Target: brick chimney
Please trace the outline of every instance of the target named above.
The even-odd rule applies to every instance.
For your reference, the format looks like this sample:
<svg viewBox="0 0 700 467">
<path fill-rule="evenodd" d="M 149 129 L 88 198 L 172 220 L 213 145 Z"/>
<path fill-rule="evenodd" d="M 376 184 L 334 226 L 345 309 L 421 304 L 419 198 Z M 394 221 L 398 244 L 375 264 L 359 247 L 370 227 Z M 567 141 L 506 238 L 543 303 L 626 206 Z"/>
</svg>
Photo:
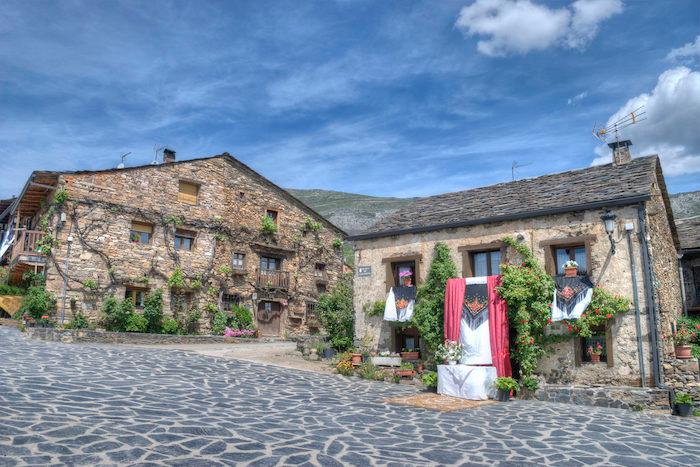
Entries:
<svg viewBox="0 0 700 467">
<path fill-rule="evenodd" d="M 173 150 L 166 148 L 163 151 L 163 159 L 164 163 L 170 163 L 175 162 L 176 158 L 176 152 Z"/>
<path fill-rule="evenodd" d="M 626 140 L 622 141 L 616 141 L 607 145 L 612 149 L 613 153 L 613 165 L 617 166 L 625 164 L 631 161 L 631 153 L 629 148 L 632 144 L 630 140 Z"/>
</svg>

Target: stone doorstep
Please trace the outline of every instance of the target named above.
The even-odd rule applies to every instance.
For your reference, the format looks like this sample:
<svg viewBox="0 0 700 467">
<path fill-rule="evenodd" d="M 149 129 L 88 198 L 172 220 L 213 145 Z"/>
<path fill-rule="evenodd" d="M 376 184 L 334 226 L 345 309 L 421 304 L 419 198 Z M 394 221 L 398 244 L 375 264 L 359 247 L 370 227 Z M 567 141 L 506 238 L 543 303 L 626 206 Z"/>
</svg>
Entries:
<svg viewBox="0 0 700 467">
<path fill-rule="evenodd" d="M 647 388 L 627 386 L 588 386 L 554 385 L 549 384 L 540 388 L 534 393 L 533 398 L 541 401 L 568 403 L 577 405 L 633 409 L 639 407 L 646 409 L 661 410 L 670 410 L 669 397 L 669 391 L 661 388 Z"/>
<path fill-rule="evenodd" d="M 27 335 L 31 338 L 48 341 L 57 341 L 67 343 L 93 343 L 139 345 L 186 344 L 225 344 L 224 337 L 215 335 L 174 335 L 162 334 L 115 332 L 96 330 L 77 329 L 61 330 L 53 328 L 27 328 Z M 284 342 L 282 338 L 265 336 L 258 338 L 229 338 L 231 344 L 244 344 Z"/>
</svg>

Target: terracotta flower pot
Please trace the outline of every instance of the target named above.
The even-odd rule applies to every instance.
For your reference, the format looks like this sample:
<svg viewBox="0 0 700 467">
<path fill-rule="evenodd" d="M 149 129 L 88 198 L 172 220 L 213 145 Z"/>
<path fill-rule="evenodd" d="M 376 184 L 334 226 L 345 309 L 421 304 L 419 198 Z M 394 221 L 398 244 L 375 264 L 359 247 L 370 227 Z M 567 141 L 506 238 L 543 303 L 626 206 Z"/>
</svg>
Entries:
<svg viewBox="0 0 700 467">
<path fill-rule="evenodd" d="M 565 277 L 576 277 L 577 275 L 578 270 L 577 267 L 570 267 L 568 268 L 564 268 Z"/>
<path fill-rule="evenodd" d="M 395 371 L 395 375 L 402 377 L 412 377 L 415 375 L 415 371 L 413 370 L 404 370 L 398 369 L 396 370 Z"/>
<path fill-rule="evenodd" d="M 351 361 L 353 365 L 360 365 L 362 362 L 362 354 L 358 353 L 353 353 L 351 356 Z"/>
<path fill-rule="evenodd" d="M 591 363 L 599 363 L 600 361 L 601 355 L 597 354 L 592 354 L 590 355 L 591 361 Z"/>
<path fill-rule="evenodd" d="M 400 354 L 403 361 L 407 361 L 418 360 L 420 357 L 420 352 L 418 351 L 410 351 L 408 352 L 401 352 Z"/>
<path fill-rule="evenodd" d="M 675 354 L 677 359 L 691 359 L 692 357 L 692 347 L 689 345 L 676 345 L 675 348 Z"/>
</svg>

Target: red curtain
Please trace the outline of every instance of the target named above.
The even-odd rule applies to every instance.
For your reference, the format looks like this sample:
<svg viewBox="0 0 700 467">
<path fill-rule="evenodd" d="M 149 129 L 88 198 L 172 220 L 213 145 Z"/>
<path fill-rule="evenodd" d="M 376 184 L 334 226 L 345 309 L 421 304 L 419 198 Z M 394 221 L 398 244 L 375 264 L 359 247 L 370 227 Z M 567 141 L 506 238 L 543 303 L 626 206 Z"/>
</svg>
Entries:
<svg viewBox="0 0 700 467">
<path fill-rule="evenodd" d="M 445 340 L 456 341 L 460 341 L 460 324 L 466 284 L 464 278 L 452 278 L 447 281 L 446 287 L 444 313 L 444 332 Z"/>
<path fill-rule="evenodd" d="M 488 276 L 487 281 L 489 296 L 489 320 L 490 342 L 493 364 L 496 368 L 498 377 L 512 377 L 512 372 L 509 351 L 509 330 L 507 312 L 507 304 L 498 294 L 495 288 L 500 285 L 501 276 Z M 446 317 L 447 315 L 447 304 L 446 306 Z M 447 327 L 447 319 L 445 323 Z"/>
</svg>

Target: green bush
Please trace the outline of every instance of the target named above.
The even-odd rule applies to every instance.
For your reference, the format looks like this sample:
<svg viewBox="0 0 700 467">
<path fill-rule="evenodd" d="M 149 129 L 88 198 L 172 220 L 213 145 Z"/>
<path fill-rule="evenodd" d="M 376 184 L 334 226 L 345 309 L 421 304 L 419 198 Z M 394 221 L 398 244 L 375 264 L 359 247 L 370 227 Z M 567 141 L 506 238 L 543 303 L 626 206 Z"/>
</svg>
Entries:
<svg viewBox="0 0 700 467">
<path fill-rule="evenodd" d="M 126 321 L 125 328 L 126 332 L 138 332 L 142 333 L 146 332 L 148 325 L 148 321 L 143 315 L 134 312 L 129 315 Z"/>
<path fill-rule="evenodd" d="M 424 372 L 421 378 L 422 382 L 426 387 L 431 388 L 437 388 L 438 382 L 438 377 L 436 372 L 432 371 L 427 371 L 425 372 Z"/>
<path fill-rule="evenodd" d="M 497 377 L 494 383 L 495 387 L 500 390 L 513 391 L 518 391 L 520 387 L 517 381 L 511 377 Z"/>
<path fill-rule="evenodd" d="M 155 290 L 155 291 L 147 295 L 144 300 L 144 308 L 143 315 L 147 321 L 147 332 L 152 333 L 157 333 L 161 331 L 163 316 L 163 298 L 161 290 Z"/>
<path fill-rule="evenodd" d="M 273 219 L 266 215 L 263 215 L 261 219 L 261 231 L 266 234 L 272 234 L 276 233 L 278 229 L 276 224 Z"/>
<path fill-rule="evenodd" d="M 199 327 L 199 321 L 201 317 L 201 313 L 197 307 L 191 309 L 184 318 L 180 325 L 182 331 L 187 334 L 197 334 Z"/>
<path fill-rule="evenodd" d="M 445 243 L 439 242 L 434 246 L 434 254 L 425 283 L 418 287 L 416 302 L 414 310 L 413 322 L 420 332 L 421 338 L 425 344 L 428 351 L 433 354 L 440 344 L 444 343 L 444 300 L 447 279 L 458 277 L 457 268 L 451 257 L 449 248 Z"/>
<path fill-rule="evenodd" d="M 675 394 L 674 403 L 677 404 L 692 404 L 693 400 L 691 395 L 683 392 L 676 392 Z"/>
<path fill-rule="evenodd" d="M 531 391 L 535 391 L 537 390 L 539 386 L 539 382 L 537 378 L 533 376 L 526 376 L 522 378 L 521 383 L 522 387 Z"/>
<path fill-rule="evenodd" d="M 53 294 L 47 291 L 43 285 L 35 285 L 28 288 L 18 312 L 19 318 L 25 314 L 34 319 L 41 319 L 42 316 L 48 315 L 52 315 L 55 310 L 56 304 L 56 300 Z"/>
<path fill-rule="evenodd" d="M 252 314 L 249 309 L 241 306 L 233 305 L 232 310 L 233 316 L 236 320 L 238 329 L 253 329 L 253 318 Z"/>
<path fill-rule="evenodd" d="M 377 367 L 373 364 L 369 362 L 364 362 L 359 366 L 358 370 L 358 374 L 361 378 L 370 380 L 374 380 L 377 372 L 379 371 Z"/>
<path fill-rule="evenodd" d="M 384 300 L 380 300 L 372 303 L 368 303 L 362 308 L 366 316 L 371 317 L 383 316 L 385 311 L 386 301 Z"/>
<path fill-rule="evenodd" d="M 103 325 L 107 331 L 119 332 L 123 332 L 126 330 L 127 322 L 134 311 L 133 303 L 129 300 L 124 300 L 120 302 L 112 295 L 109 295 L 105 300 L 102 308 L 103 316 Z"/>
<path fill-rule="evenodd" d="M 168 279 L 168 286 L 173 289 L 181 289 L 185 287 L 185 279 L 183 270 L 178 266 L 173 271 L 171 275 Z"/>
<path fill-rule="evenodd" d="M 162 333 L 165 334 L 175 335 L 180 333 L 180 324 L 175 319 L 168 317 L 163 320 L 162 327 Z"/>
<path fill-rule="evenodd" d="M 0 284 L 0 295 L 24 295 L 26 292 L 26 290 L 20 287 L 3 284 Z"/>
<path fill-rule="evenodd" d="M 89 327 L 89 323 L 86 317 L 79 310 L 73 317 L 72 321 L 66 326 L 66 328 L 73 329 L 85 329 Z"/>
<path fill-rule="evenodd" d="M 350 275 L 346 274 L 340 279 L 331 292 L 322 294 L 319 298 L 316 309 L 321 323 L 328 334 L 331 345 L 336 350 L 341 352 L 350 348 L 353 344 L 353 336 L 354 314 L 352 304 L 352 279 Z"/>
<path fill-rule="evenodd" d="M 228 326 L 229 318 L 228 314 L 224 311 L 218 310 L 214 315 L 211 328 L 211 333 L 215 335 L 223 335 L 226 327 Z"/>
</svg>

